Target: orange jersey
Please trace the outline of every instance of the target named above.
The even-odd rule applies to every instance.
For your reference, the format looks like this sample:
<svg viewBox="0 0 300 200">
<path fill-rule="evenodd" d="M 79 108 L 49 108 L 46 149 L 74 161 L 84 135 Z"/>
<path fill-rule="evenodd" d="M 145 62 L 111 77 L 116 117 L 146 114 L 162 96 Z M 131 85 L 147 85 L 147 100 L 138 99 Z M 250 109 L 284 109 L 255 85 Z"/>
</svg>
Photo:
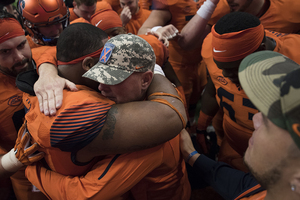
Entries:
<svg viewBox="0 0 300 200">
<path fill-rule="evenodd" d="M 119 199 L 131 189 L 134 199 L 145 200 L 163 199 L 182 200 L 186 200 L 190 198 L 190 186 L 187 177 L 187 173 L 185 168 L 185 164 L 180 155 L 180 146 L 179 136 L 176 136 L 175 138 L 163 144 L 153 148 L 126 154 L 111 155 L 107 156 L 96 164 L 91 171 L 87 173 L 84 177 L 73 177 L 65 176 L 42 169 L 41 171 L 36 169 L 36 166 L 30 166 L 26 171 L 26 175 L 32 183 L 42 190 L 48 197 L 58 200 L 89 199 L 99 199 L 104 200 Z"/>
<path fill-rule="evenodd" d="M 134 15 L 132 17 L 128 23 L 127 23 L 125 27 L 127 31 L 127 33 L 137 34 L 140 28 L 149 16 L 151 12 L 151 11 L 140 8 L 138 12 Z"/>
<path fill-rule="evenodd" d="M 27 121 L 27 128 L 33 139 L 35 141 L 41 146 L 41 151 L 46 152 L 45 159 L 51 169 L 65 175 L 81 175 L 87 171 L 94 163 L 92 162 L 81 165 L 74 163 L 73 154 L 91 142 L 100 132 L 104 124 L 106 117 L 108 111 L 114 103 L 101 95 L 101 94 L 86 87 L 78 85 L 79 92 L 71 92 L 65 89 L 63 93 L 64 97 L 62 107 L 57 112 L 56 116 L 45 116 L 39 109 L 39 105 L 37 97 L 24 93 L 23 102 L 27 110 L 25 118 Z"/>
<path fill-rule="evenodd" d="M 262 23 L 265 28 L 266 29 L 284 33 L 299 33 L 300 29 L 300 13 L 299 6 L 300 8 L 300 3 L 299 1 L 291 0 L 268 0 L 270 1 L 270 5 L 268 9 L 260 18 L 261 23 Z M 230 10 L 228 5 L 227 0 L 220 0 L 218 6 L 226 8 L 227 12 L 225 14 L 229 13 L 229 9 Z M 220 10 L 213 13 L 218 17 L 209 24 L 214 25 L 212 24 L 216 23 L 217 18 L 220 18 L 225 15 L 221 13 L 225 10 Z"/>
<path fill-rule="evenodd" d="M 22 92 L 16 87 L 15 78 L 0 73 L 0 131 L 1 135 L 0 144 L 0 153 L 2 154 L 6 153 L 14 147 L 16 138 L 17 138 L 17 133 L 19 129 L 23 123 L 23 120 L 25 115 L 24 106 L 22 102 Z"/>
<path fill-rule="evenodd" d="M 241 155 L 243 155 L 248 145 L 248 141 L 251 136 L 254 129 L 253 126 L 252 117 L 257 111 L 244 92 L 240 87 L 231 82 L 228 78 L 224 77 L 221 70 L 216 66 L 213 60 L 212 53 L 212 48 L 211 44 L 212 34 L 210 33 L 204 40 L 202 48 L 202 56 L 216 89 L 216 98 L 220 107 L 224 110 L 223 127 L 227 140 L 231 147 Z M 300 64 L 300 58 L 297 50 L 300 44 L 300 35 L 296 34 L 283 34 L 266 30 L 266 36 L 272 38 L 276 43 L 275 51 L 285 55 L 299 64 Z"/>
<path fill-rule="evenodd" d="M 153 1 L 154 9 L 163 10 L 167 10 L 171 13 L 172 17 L 169 23 L 167 24 L 172 24 L 178 29 L 179 33 L 182 29 L 194 15 L 195 15 L 197 11 L 197 7 L 199 7 L 199 3 L 197 3 L 192 0 L 171 0 L 167 2 L 166 1 L 164 5 L 161 1 L 158 0 L 154 0 L 156 1 Z M 185 51 L 187 50 L 182 50 L 178 44 L 176 39 L 168 41 L 170 42 L 169 48 L 170 56 L 169 61 L 173 66 L 173 62 L 182 65 L 188 65 L 192 64 L 193 65 L 197 64 L 201 61 L 201 57 L 195 55 L 199 55 L 200 49 L 201 48 L 197 48 L 192 50 Z"/>
<path fill-rule="evenodd" d="M 167 47 L 159 40 L 155 36 L 148 34 L 150 35 L 137 35 L 140 37 L 144 39 L 150 44 L 154 51 L 156 58 L 156 64 L 157 64 L 162 67 L 164 67 L 163 66 L 167 60 L 169 56 L 169 53 Z"/>
</svg>

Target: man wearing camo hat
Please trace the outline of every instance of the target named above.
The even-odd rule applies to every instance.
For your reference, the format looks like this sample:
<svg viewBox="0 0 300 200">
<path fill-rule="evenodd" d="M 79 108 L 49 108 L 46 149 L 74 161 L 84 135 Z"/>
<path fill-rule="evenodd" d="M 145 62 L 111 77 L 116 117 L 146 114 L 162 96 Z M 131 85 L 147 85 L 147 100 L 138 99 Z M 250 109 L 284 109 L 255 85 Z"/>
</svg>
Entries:
<svg viewBox="0 0 300 200">
<path fill-rule="evenodd" d="M 47 160 L 55 170 L 49 170 L 38 165 L 27 168 L 27 178 L 51 199 L 128 199 L 129 192 L 137 199 L 172 199 L 185 200 L 190 198 L 190 187 L 184 162 L 180 154 L 179 137 L 176 133 L 170 141 L 170 126 L 185 126 L 180 119 L 171 123 L 170 118 L 181 116 L 185 109 L 175 104 L 167 106 L 161 103 L 168 104 L 169 99 L 173 102 L 182 103 L 175 97 L 176 92 L 166 78 L 160 75 L 152 75 L 155 62 L 155 55 L 152 48 L 144 39 L 132 34 L 119 35 L 107 41 L 103 48 L 103 42 L 107 37 L 99 39 L 102 30 L 89 24 L 77 24 L 69 25 L 60 35 L 57 46 L 58 71 L 64 77 L 78 84 L 79 92 L 64 91 L 64 100 L 63 107 L 58 110 L 57 119 L 45 116 L 37 117 L 36 121 L 43 120 L 34 126 L 43 127 L 51 125 L 50 134 L 51 146 L 44 140 L 40 140 L 42 146 L 49 150 L 57 150 L 47 154 Z M 111 105 L 112 102 L 93 90 L 88 90 L 85 86 L 92 88 L 100 84 L 85 77 L 105 82 L 110 88 L 102 91 L 103 95 L 121 104 Z M 85 176 L 78 177 L 79 172 L 95 163 L 87 162 L 98 155 L 103 155 Z M 151 101 L 138 101 L 156 92 L 168 92 L 169 96 L 165 98 L 160 96 L 148 97 Z M 62 167 L 69 170 L 62 175 L 56 172 L 63 171 Z M 70 177 L 70 172 L 78 173 L 74 178 Z M 45 131 L 38 133 L 46 139 Z M 86 71 L 90 69 L 86 74 L 82 78 L 82 72 Z M 63 118 L 67 119 L 63 124 L 59 123 Z M 75 40 L 84 41 L 80 43 L 71 42 Z M 162 103 L 151 102 L 158 99 Z M 168 115 L 166 109 L 172 109 Z M 76 131 L 74 127 L 79 127 L 80 131 Z M 31 97 L 30 102 L 36 101 Z M 96 139 L 90 141 L 91 137 Z M 155 140 L 160 142 L 154 144 Z M 80 136 L 85 133 L 85 137 Z M 163 137 L 166 142 L 162 142 Z M 64 160 L 62 155 L 66 155 Z"/>
<path fill-rule="evenodd" d="M 218 192 L 226 199 L 280 200 L 285 199 L 300 199 L 300 84 L 299 80 L 300 74 L 300 66 L 296 63 L 283 55 L 279 53 L 271 51 L 260 51 L 247 56 L 240 65 L 239 70 L 239 80 L 248 97 L 260 112 L 254 115 L 253 120 L 255 129 L 249 143 L 244 159 L 246 164 L 249 168 L 251 173 L 246 173 L 231 168 L 226 164 L 213 161 L 204 156 L 195 152 L 189 160 L 189 164 L 200 173 L 202 173 L 205 180 Z M 191 153 L 195 151 L 187 134 L 185 132 L 182 136 L 183 144 L 181 148 L 184 157 L 188 157 Z"/>
<path fill-rule="evenodd" d="M 112 38 L 105 44 L 98 63 L 82 76 L 99 82 L 100 84 L 98 88 L 101 92 L 101 94 L 117 103 L 121 103 L 146 99 L 145 98 L 147 89 L 152 81 L 155 62 L 155 55 L 151 46 L 143 39 L 132 34 L 123 34 Z"/>
</svg>

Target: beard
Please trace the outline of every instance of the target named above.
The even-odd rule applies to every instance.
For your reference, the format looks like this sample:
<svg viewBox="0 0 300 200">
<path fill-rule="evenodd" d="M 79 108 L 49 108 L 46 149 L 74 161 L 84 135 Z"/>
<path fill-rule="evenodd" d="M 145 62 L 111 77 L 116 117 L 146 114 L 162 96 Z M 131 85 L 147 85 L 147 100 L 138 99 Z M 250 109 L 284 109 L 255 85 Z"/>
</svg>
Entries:
<svg viewBox="0 0 300 200">
<path fill-rule="evenodd" d="M 287 167 L 287 163 L 286 159 L 283 159 L 278 165 L 267 171 L 263 173 L 257 171 L 248 163 L 244 160 L 244 161 L 246 165 L 249 169 L 252 174 L 263 188 L 267 190 L 271 188 L 278 183 L 279 179 L 280 180 L 282 176 L 283 167 L 284 169 L 286 165 Z"/>
<path fill-rule="evenodd" d="M 4 67 L 0 66 L 0 70 L 3 74 L 14 77 L 17 77 L 18 74 L 25 71 L 29 70 L 34 69 L 34 67 L 32 63 L 32 59 L 25 58 L 20 62 L 16 63 L 10 68 L 12 69 L 8 69 Z M 16 69 L 19 67 L 24 65 L 25 63 L 26 65 L 26 67 L 20 69 Z"/>
</svg>

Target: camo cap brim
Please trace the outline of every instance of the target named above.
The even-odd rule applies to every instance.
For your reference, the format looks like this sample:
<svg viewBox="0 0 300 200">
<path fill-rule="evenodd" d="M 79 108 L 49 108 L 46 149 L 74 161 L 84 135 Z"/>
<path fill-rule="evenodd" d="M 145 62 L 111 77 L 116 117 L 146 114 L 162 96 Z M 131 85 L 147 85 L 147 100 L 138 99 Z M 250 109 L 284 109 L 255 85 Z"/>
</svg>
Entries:
<svg viewBox="0 0 300 200">
<path fill-rule="evenodd" d="M 83 77 L 91 79 L 103 84 L 111 85 L 115 85 L 120 83 L 129 77 L 132 73 L 137 72 L 145 72 L 149 70 L 154 71 L 154 66 L 156 61 L 154 52 L 150 44 L 140 37 L 132 34 L 123 34 L 116 36 L 107 41 L 99 58 L 99 62 L 84 74 Z"/>
<path fill-rule="evenodd" d="M 244 58 L 239 67 L 239 79 L 243 89 L 253 104 L 277 126 L 286 130 L 290 133 L 296 144 L 300 149 L 300 83 L 299 79 L 300 75 L 300 66 L 289 58 L 279 53 L 271 51 L 259 51 Z"/>
</svg>

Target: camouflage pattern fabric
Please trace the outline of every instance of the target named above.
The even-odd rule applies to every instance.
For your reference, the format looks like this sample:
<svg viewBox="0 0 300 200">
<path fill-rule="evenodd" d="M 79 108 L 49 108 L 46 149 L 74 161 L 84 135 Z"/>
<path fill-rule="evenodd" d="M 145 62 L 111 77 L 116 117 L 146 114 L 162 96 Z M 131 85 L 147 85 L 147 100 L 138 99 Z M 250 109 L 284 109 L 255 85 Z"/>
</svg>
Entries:
<svg viewBox="0 0 300 200">
<path fill-rule="evenodd" d="M 129 77 L 132 73 L 137 72 L 145 72 L 149 70 L 153 71 L 156 61 L 154 52 L 150 44 L 140 37 L 132 34 L 122 34 L 112 38 L 105 44 L 99 59 L 99 62 L 82 76 L 94 80 L 103 84 L 111 85 L 115 85 L 120 83 Z"/>
<path fill-rule="evenodd" d="M 241 63 L 239 69 L 239 79 L 242 87 L 245 92 L 254 105 L 277 126 L 286 130 L 290 133 L 296 144 L 300 149 L 300 83 L 299 79 L 300 75 L 300 66 L 289 58 L 279 53 L 271 51 L 260 51 L 247 56 Z"/>
</svg>

